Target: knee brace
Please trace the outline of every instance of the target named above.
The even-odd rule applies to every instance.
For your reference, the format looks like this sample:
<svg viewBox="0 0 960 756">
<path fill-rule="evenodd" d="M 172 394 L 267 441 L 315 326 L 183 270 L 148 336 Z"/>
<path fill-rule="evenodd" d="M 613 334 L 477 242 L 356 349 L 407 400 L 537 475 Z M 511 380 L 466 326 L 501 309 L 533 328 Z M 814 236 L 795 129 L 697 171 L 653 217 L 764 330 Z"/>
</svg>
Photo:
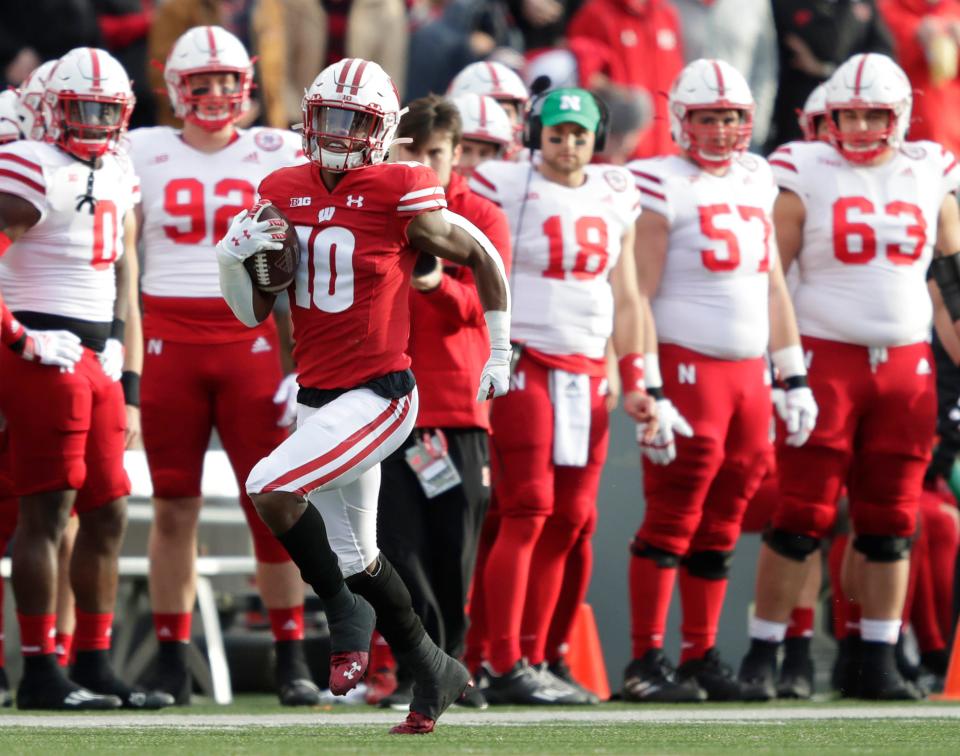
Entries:
<svg viewBox="0 0 960 756">
<path fill-rule="evenodd" d="M 803 563 L 808 556 L 820 547 L 820 539 L 810 536 L 792 533 L 778 528 L 769 528 L 764 531 L 763 540 L 774 552 L 786 558 Z"/>
<path fill-rule="evenodd" d="M 913 538 L 909 537 L 869 535 L 857 535 L 854 540 L 853 548 L 864 555 L 867 561 L 881 563 L 892 563 L 908 558 L 911 549 Z"/>
<path fill-rule="evenodd" d="M 707 580 L 723 580 L 727 578 L 734 553 L 733 551 L 722 551 L 709 550 L 694 552 L 683 558 L 681 562 L 689 575 Z"/>
<path fill-rule="evenodd" d="M 675 554 L 659 549 L 639 540 L 635 539 L 631 544 L 630 549 L 632 556 L 650 559 L 656 563 L 658 567 L 665 568 L 675 568 L 679 566 L 680 562 L 680 555 Z"/>
</svg>

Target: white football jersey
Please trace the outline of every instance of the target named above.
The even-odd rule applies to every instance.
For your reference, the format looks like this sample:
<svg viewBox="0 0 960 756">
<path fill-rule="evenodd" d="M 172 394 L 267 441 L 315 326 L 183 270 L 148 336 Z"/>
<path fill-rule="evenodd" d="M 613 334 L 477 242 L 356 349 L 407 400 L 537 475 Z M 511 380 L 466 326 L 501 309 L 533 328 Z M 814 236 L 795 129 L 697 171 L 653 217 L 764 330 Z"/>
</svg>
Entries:
<svg viewBox="0 0 960 756">
<path fill-rule="evenodd" d="M 818 142 L 791 143 L 776 150 L 769 159 L 780 187 L 797 193 L 806 209 L 802 248 L 796 261 L 800 279 L 794 294 L 794 305 L 801 334 L 870 347 L 886 347 L 920 342 L 928 338 L 933 310 L 925 281 L 937 232 L 939 209 L 946 195 L 957 188 L 960 176 L 955 157 L 935 142 L 907 142 L 887 164 L 865 168 L 848 162 L 830 145 Z"/>
<path fill-rule="evenodd" d="M 613 325 L 613 298 L 608 276 L 621 255 L 621 240 L 640 213 L 639 196 L 626 169 L 610 165 L 592 164 L 586 167 L 586 182 L 575 189 L 547 180 L 528 163 L 489 161 L 479 166 L 469 181 L 471 189 L 501 206 L 507 216 L 513 239 L 511 277 L 513 290 L 511 337 L 549 355 L 581 355 L 591 359 L 601 359 Z"/>
<path fill-rule="evenodd" d="M 147 127 L 129 132 L 127 147 L 141 181 L 142 238 L 144 250 L 141 289 L 146 296 L 221 299 L 215 245 L 225 234 L 234 216 L 252 205 L 260 181 L 276 169 L 302 162 L 301 138 L 296 133 L 270 128 L 256 128 L 238 131 L 235 140 L 214 154 L 201 152 L 187 145 L 178 131 L 170 127 Z"/>
<path fill-rule="evenodd" d="M 116 292 L 114 263 L 123 253 L 123 218 L 139 199 L 139 185 L 129 160 L 123 153 L 104 155 L 101 167 L 93 171 L 92 202 L 86 199 L 91 168 L 58 148 L 43 142 L 23 140 L 5 145 L 0 152 L 0 192 L 17 196 L 31 203 L 40 213 L 40 220 L 13 244 L 0 261 L 0 287 L 10 310 L 37 312 L 102 323 L 113 321 Z"/>
<path fill-rule="evenodd" d="M 771 214 L 777 191 L 768 162 L 753 154 L 738 157 L 723 176 L 712 175 L 683 157 L 675 156 L 633 161 L 628 167 L 637 183 L 644 209 L 664 215 L 670 225 L 669 245 L 658 291 L 651 302 L 659 340 L 725 360 L 755 359 L 766 352 L 769 338 L 769 271 L 778 264 Z"/>
</svg>

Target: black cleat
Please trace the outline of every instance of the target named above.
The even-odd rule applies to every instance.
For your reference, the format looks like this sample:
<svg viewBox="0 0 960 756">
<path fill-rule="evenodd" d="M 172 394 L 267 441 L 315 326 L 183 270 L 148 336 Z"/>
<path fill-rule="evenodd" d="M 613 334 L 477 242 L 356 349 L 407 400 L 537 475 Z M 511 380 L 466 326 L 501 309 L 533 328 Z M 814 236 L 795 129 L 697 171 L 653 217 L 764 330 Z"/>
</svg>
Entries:
<svg viewBox="0 0 960 756">
<path fill-rule="evenodd" d="M 560 659 L 548 665 L 547 669 L 554 677 L 565 683 L 585 697 L 585 703 L 595 705 L 600 703 L 600 697 L 596 694 L 579 683 L 573 676 L 572 672 L 564 659 Z"/>
<path fill-rule="evenodd" d="M 120 698 L 114 695 L 100 695 L 84 688 L 67 679 L 57 663 L 54 654 L 24 658 L 24 673 L 18 688 L 16 700 L 18 708 L 24 710 L 87 711 L 115 710 L 123 706 Z"/>
<path fill-rule="evenodd" d="M 741 693 L 741 700 L 748 701 L 767 701 L 775 699 L 777 692 L 775 687 L 776 671 L 776 657 L 779 644 L 752 638 L 750 649 L 742 661 L 738 676 Z"/>
<path fill-rule="evenodd" d="M 312 679 L 304 654 L 302 641 L 298 640 L 275 641 L 276 665 L 275 672 L 279 702 L 285 706 L 313 706 L 322 703 L 319 689 Z"/>
<path fill-rule="evenodd" d="M 0 666 L 0 707 L 10 707 L 13 703 L 13 698 L 9 686 L 9 682 L 4 667 Z"/>
<path fill-rule="evenodd" d="M 167 693 L 174 698 L 174 706 L 189 706 L 191 702 L 192 680 L 186 661 L 189 648 L 189 643 L 163 641 L 158 644 L 158 654 L 154 664 L 152 673 L 148 677 L 145 685 L 148 689 Z"/>
<path fill-rule="evenodd" d="M 861 653 L 859 698 L 870 700 L 895 701 L 915 701 L 924 699 L 924 693 L 912 682 L 904 678 L 897 666 L 894 645 L 885 643 L 862 641 Z"/>
<path fill-rule="evenodd" d="M 414 679 L 408 717 L 404 722 L 391 729 L 391 734 L 425 734 L 432 732 L 438 719 L 461 695 L 466 687 L 472 683 L 470 673 L 459 661 L 444 652 L 425 634 L 415 649 L 397 658 L 398 666 L 412 671 Z"/>
<path fill-rule="evenodd" d="M 535 668 L 521 660 L 509 671 L 499 676 L 488 671 L 488 686 L 482 689 L 490 705 L 510 704 L 519 705 L 562 705 L 579 703 L 579 697 L 569 687 L 543 675 Z"/>
<path fill-rule="evenodd" d="M 676 673 L 677 681 L 693 681 L 706 692 L 708 701 L 735 701 L 741 699 L 741 686 L 734 674 L 732 668 L 721 660 L 715 647 L 708 650 L 702 658 L 689 660 L 678 667 Z"/>
<path fill-rule="evenodd" d="M 849 636 L 838 642 L 837 654 L 832 671 L 831 680 L 832 687 L 844 698 L 858 697 L 860 689 L 860 675 L 862 642 L 859 636 Z"/>
<path fill-rule="evenodd" d="M 97 694 L 115 696 L 121 701 L 121 707 L 125 709 L 146 710 L 157 710 L 173 705 L 175 701 L 172 695 L 162 691 L 142 689 L 128 685 L 116 676 L 109 664 L 107 651 L 81 651 L 77 653 L 75 663 L 71 669 L 70 677 L 76 683 Z"/>
<path fill-rule="evenodd" d="M 641 659 L 633 659 L 625 670 L 622 697 L 624 701 L 669 703 L 700 702 L 706 700 L 707 694 L 694 680 L 679 681 L 676 677 L 676 670 L 664 655 L 662 649 L 654 648 L 647 651 Z"/>
</svg>

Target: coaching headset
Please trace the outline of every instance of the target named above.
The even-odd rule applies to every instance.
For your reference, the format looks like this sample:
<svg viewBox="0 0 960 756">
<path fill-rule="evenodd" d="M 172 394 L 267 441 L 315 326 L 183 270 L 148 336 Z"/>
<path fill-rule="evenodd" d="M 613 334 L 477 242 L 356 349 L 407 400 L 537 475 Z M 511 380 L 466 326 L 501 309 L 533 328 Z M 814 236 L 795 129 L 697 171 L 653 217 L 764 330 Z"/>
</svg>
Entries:
<svg viewBox="0 0 960 756">
<path fill-rule="evenodd" d="M 522 139 L 523 146 L 531 150 L 541 149 L 542 129 L 541 111 L 546 98 L 559 93 L 581 98 L 590 98 L 595 104 L 601 115 L 595 131 L 595 139 L 594 152 L 599 153 L 604 150 L 609 126 L 609 110 L 605 102 L 600 98 L 584 89 L 576 88 L 550 90 L 536 94 L 523 128 Z"/>
</svg>

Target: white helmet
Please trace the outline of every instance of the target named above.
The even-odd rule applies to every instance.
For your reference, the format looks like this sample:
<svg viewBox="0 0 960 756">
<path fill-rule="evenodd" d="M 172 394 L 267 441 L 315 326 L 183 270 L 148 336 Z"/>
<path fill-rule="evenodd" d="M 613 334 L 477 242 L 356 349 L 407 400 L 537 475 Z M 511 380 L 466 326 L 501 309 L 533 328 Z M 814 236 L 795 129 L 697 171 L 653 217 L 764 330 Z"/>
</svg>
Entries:
<svg viewBox="0 0 960 756">
<path fill-rule="evenodd" d="M 527 89 L 518 74 L 502 63 L 481 61 L 470 64 L 460 71 L 453 80 L 448 89 L 448 97 L 454 97 L 468 93 L 487 95 L 499 101 L 515 102 L 520 106 L 526 103 L 529 96 Z"/>
<path fill-rule="evenodd" d="M 94 48 L 75 48 L 58 60 L 49 77 L 43 99 L 43 110 L 46 138 L 80 160 L 91 161 L 115 149 L 127 126 L 135 101 L 129 77 L 121 64 L 105 50 Z"/>
<path fill-rule="evenodd" d="M 51 60 L 45 62 L 31 72 L 22 83 L 18 90 L 18 101 L 17 112 L 20 124 L 20 129 L 25 139 L 39 141 L 44 138 L 44 124 L 42 112 L 42 103 L 47 81 L 58 60 Z"/>
<path fill-rule="evenodd" d="M 17 107 L 18 99 L 16 91 L 10 89 L 0 93 L 0 145 L 19 140 L 22 136 L 19 126 L 19 119 L 17 115 Z"/>
<path fill-rule="evenodd" d="M 865 53 L 855 55 L 843 63 L 826 83 L 826 109 L 829 120 L 831 142 L 843 156 L 852 162 L 868 162 L 888 148 L 898 149 L 904 140 L 909 126 L 912 102 L 912 89 L 906 74 L 891 58 L 881 54 Z M 859 133 L 853 138 L 849 135 L 841 136 L 837 120 L 839 111 L 853 108 L 884 109 L 891 112 L 887 128 Z"/>
<path fill-rule="evenodd" d="M 253 65 L 248 53 L 238 38 L 220 26 L 201 26 L 190 29 L 178 38 L 167 58 L 163 72 L 168 94 L 176 117 L 193 122 L 208 131 L 216 131 L 233 122 L 250 108 L 250 93 L 253 82 Z M 219 95 L 193 92 L 189 84 L 189 76 L 203 73 L 232 73 L 238 76 L 237 86 L 233 92 Z M 212 114 L 200 107 L 201 103 L 215 110 Z"/>
<path fill-rule="evenodd" d="M 462 135 L 464 139 L 494 143 L 502 148 L 513 142 L 514 131 L 508 115 L 492 97 L 469 93 L 452 98 L 460 114 L 463 126 Z"/>
<path fill-rule="evenodd" d="M 805 141 L 818 141 L 816 119 L 826 115 L 826 84 L 822 83 L 815 88 L 806 99 L 802 110 L 798 116 L 799 124 L 804 136 Z"/>
<path fill-rule="evenodd" d="M 391 78 L 377 63 L 358 58 L 345 58 L 325 68 L 306 91 L 302 101 L 304 153 L 311 162 L 327 170 L 344 171 L 382 162 L 393 140 L 402 113 L 397 90 Z M 337 144 L 340 149 L 330 149 Z"/>
<path fill-rule="evenodd" d="M 693 61 L 684 67 L 672 85 L 669 96 L 669 112 L 672 137 L 679 147 L 686 152 L 691 159 L 703 166 L 719 166 L 728 165 L 736 154 L 747 150 L 752 132 L 754 101 L 747 82 L 738 70 L 725 61 L 701 58 Z M 699 133 L 691 127 L 689 116 L 695 110 L 732 110 L 742 111 L 740 125 L 732 132 L 730 144 L 722 153 L 704 151 L 703 140 L 709 136 L 708 132 Z"/>
</svg>

